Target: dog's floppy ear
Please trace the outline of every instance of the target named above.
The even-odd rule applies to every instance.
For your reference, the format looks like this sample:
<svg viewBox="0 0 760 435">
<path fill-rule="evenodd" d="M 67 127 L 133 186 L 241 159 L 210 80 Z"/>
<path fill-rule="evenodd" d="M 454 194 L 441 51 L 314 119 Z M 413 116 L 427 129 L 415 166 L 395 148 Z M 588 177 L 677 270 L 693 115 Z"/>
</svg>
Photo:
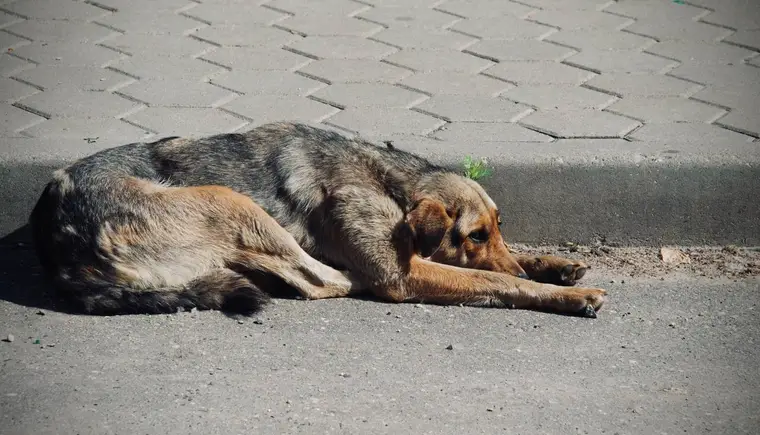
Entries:
<svg viewBox="0 0 760 435">
<path fill-rule="evenodd" d="M 415 247 L 422 257 L 428 257 L 432 255 L 440 245 L 448 229 L 454 224 L 454 220 L 450 216 L 444 204 L 439 201 L 427 198 L 415 202 L 414 206 L 407 216 L 407 221 L 412 231 L 415 241 Z"/>
</svg>

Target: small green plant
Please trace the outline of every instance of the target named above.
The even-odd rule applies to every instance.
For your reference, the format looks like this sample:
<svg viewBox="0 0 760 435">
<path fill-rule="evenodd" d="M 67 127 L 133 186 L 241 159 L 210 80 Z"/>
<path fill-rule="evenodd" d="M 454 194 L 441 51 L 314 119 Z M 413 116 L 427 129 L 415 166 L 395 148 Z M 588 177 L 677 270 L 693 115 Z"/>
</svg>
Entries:
<svg viewBox="0 0 760 435">
<path fill-rule="evenodd" d="M 482 158 L 478 161 L 474 161 L 472 157 L 468 155 L 465 158 L 463 163 L 464 169 L 464 176 L 471 179 L 475 181 L 482 179 L 491 175 L 492 171 L 487 165 L 487 158 Z"/>
</svg>

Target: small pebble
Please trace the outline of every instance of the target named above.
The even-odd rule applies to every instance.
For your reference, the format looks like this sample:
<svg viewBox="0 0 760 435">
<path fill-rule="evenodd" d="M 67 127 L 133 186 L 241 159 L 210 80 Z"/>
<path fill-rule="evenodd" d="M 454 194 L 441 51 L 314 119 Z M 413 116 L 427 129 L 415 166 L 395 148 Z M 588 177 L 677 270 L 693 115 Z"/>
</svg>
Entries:
<svg viewBox="0 0 760 435">
<path fill-rule="evenodd" d="M 40 310 L 36 312 L 37 315 L 44 316 L 46 313 L 44 311 Z"/>
<path fill-rule="evenodd" d="M 669 324 L 668 326 L 672 328 L 675 328 L 676 327 L 675 323 L 669 323 Z"/>
<path fill-rule="evenodd" d="M 242 320 L 237 320 L 237 323 L 239 324 L 243 324 L 246 323 Z"/>
<path fill-rule="evenodd" d="M 253 321 L 254 324 L 258 324 L 259 325 L 263 324 L 263 321 L 262 321 L 258 319 L 257 319 Z"/>
<path fill-rule="evenodd" d="M 449 350 L 453 350 L 454 348 L 453 344 L 450 344 L 444 349 Z"/>
<path fill-rule="evenodd" d="M 339 376 L 345 378 L 349 378 L 352 376 L 348 373 L 340 373 Z"/>
<path fill-rule="evenodd" d="M 616 282 L 616 280 L 612 279 L 614 280 L 610 280 L 611 285 L 612 284 L 615 284 Z"/>
<path fill-rule="evenodd" d="M 5 340 L 5 341 L 10 343 L 14 342 L 15 338 L 12 334 L 8 334 Z"/>
</svg>

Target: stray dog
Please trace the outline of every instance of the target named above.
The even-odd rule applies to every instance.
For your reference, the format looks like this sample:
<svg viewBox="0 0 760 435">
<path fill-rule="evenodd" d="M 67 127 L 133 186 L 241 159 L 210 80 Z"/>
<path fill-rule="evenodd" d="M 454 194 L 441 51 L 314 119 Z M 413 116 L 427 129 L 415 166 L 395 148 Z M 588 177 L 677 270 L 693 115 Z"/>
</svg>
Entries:
<svg viewBox="0 0 760 435">
<path fill-rule="evenodd" d="M 478 183 L 391 146 L 383 147 L 303 124 L 274 122 L 241 134 L 223 134 L 201 139 L 166 138 L 150 143 L 133 143 L 99 152 L 54 173 L 29 218 L 42 268 L 63 297 L 75 303 L 75 309 L 91 314 L 166 313 L 184 309 L 216 309 L 245 314 L 254 313 L 270 296 L 263 288 L 274 277 L 309 299 L 343 297 L 368 292 L 388 302 L 421 302 L 529 309 L 593 317 L 604 302 L 605 290 L 571 287 L 586 272 L 587 266 L 557 257 L 512 256 L 499 230 L 501 212 Z"/>
</svg>

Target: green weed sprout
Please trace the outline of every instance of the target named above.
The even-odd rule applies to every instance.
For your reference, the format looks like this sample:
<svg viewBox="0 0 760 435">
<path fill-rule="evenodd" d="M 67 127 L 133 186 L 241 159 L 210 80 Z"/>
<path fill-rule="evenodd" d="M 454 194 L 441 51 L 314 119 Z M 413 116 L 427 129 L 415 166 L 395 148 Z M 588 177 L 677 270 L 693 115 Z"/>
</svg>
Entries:
<svg viewBox="0 0 760 435">
<path fill-rule="evenodd" d="M 465 158 L 463 163 L 464 169 L 463 175 L 467 178 L 477 181 L 491 175 L 492 171 L 487 165 L 488 163 L 486 158 L 482 158 L 478 161 L 474 161 L 472 157 L 468 155 Z"/>
</svg>

